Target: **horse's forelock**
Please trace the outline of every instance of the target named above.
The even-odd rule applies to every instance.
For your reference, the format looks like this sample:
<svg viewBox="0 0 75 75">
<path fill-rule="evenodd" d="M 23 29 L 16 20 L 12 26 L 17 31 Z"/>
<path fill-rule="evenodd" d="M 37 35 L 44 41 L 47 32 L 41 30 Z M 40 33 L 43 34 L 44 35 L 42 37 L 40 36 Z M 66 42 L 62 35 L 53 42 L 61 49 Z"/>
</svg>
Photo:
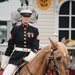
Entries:
<svg viewBox="0 0 75 75">
<path fill-rule="evenodd" d="M 60 54 L 61 52 L 64 57 L 65 57 L 67 53 L 68 52 L 66 47 L 63 43 L 59 42 L 58 43 L 58 51 Z"/>
<path fill-rule="evenodd" d="M 64 55 L 64 56 L 68 55 L 68 51 L 67 48 L 63 43 L 59 42 L 58 45 L 59 43 L 59 48 L 60 48 Z"/>
</svg>

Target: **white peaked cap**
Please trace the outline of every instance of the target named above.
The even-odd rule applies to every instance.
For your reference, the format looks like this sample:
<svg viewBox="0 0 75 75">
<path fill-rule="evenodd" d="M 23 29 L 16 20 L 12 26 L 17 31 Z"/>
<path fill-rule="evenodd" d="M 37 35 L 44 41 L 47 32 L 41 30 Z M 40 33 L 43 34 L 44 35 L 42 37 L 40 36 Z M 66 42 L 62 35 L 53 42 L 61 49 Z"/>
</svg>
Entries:
<svg viewBox="0 0 75 75">
<path fill-rule="evenodd" d="M 33 9 L 28 6 L 23 6 L 17 9 L 19 10 L 16 10 L 20 13 L 32 13 L 33 11 Z"/>
</svg>

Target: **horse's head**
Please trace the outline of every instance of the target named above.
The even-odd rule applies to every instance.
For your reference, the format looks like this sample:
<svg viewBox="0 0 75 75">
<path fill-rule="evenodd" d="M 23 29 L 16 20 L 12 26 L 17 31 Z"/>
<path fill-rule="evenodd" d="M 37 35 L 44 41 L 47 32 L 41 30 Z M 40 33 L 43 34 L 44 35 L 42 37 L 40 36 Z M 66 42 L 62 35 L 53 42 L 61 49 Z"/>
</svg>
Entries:
<svg viewBox="0 0 75 75">
<path fill-rule="evenodd" d="M 57 42 L 57 43 L 50 39 L 51 45 L 51 50 L 49 59 L 48 64 L 49 62 L 49 67 L 54 74 L 55 75 L 69 75 L 68 67 L 68 63 L 69 57 L 68 51 L 66 47 L 63 43 L 59 42 Z"/>
</svg>

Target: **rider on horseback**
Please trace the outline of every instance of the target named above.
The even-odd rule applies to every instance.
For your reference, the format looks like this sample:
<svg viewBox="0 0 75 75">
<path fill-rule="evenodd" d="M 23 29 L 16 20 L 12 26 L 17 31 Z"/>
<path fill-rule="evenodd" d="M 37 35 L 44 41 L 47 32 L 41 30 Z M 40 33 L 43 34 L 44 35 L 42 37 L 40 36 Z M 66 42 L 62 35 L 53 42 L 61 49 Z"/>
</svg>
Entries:
<svg viewBox="0 0 75 75">
<path fill-rule="evenodd" d="M 2 56 L 1 68 L 5 69 L 3 73 L 3 75 L 12 75 L 13 72 L 17 67 L 23 59 L 23 58 L 27 56 L 32 52 L 37 52 L 39 48 L 39 32 L 37 28 L 32 26 L 31 26 L 29 22 L 30 22 L 30 20 L 33 10 L 34 9 L 28 6 L 24 7 L 22 7 L 18 9 L 19 14 L 20 12 L 22 24 L 17 26 L 13 27 L 10 33 L 10 38 L 8 42 L 8 46 L 6 50 L 5 55 Z M 7 61 L 9 61 L 8 64 L 8 66 L 7 63 Z M 7 66 L 6 68 L 6 64 Z"/>
</svg>

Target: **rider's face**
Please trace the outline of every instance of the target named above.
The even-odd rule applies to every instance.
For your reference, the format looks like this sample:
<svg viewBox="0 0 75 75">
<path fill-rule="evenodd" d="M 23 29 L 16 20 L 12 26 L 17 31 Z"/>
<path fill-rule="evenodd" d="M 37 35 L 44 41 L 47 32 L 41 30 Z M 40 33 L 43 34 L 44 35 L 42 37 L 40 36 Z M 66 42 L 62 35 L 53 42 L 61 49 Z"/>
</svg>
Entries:
<svg viewBox="0 0 75 75">
<path fill-rule="evenodd" d="M 30 20 L 30 17 L 21 16 L 22 23 L 25 25 L 28 25 Z"/>
</svg>

